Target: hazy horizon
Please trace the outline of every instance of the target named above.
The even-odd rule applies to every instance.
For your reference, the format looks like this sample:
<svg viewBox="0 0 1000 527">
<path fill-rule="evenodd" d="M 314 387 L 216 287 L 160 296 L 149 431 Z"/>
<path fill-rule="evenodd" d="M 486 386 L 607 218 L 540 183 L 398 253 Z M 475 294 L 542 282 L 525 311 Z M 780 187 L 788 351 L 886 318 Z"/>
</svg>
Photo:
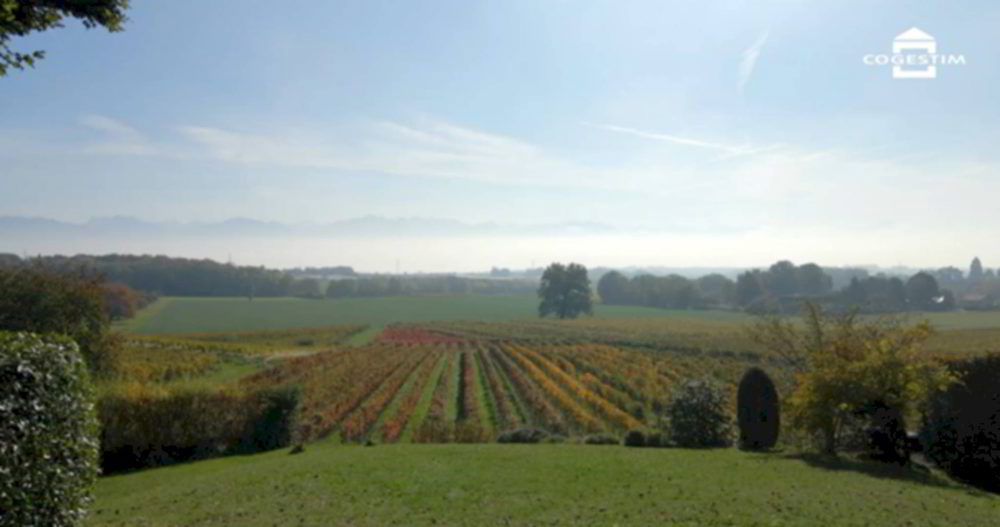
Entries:
<svg viewBox="0 0 1000 527">
<path fill-rule="evenodd" d="M 1000 259 L 990 259 L 982 249 L 989 244 L 965 248 L 952 241 L 951 249 L 968 255 L 957 260 L 945 260 L 938 255 L 921 252 L 900 256 L 881 244 L 877 235 L 864 239 L 839 239 L 814 231 L 800 233 L 810 242 L 788 243 L 789 251 L 774 251 L 770 244 L 779 239 L 777 233 L 734 233 L 728 238 L 658 234 L 654 231 L 624 229 L 605 225 L 584 226 L 536 225 L 467 224 L 447 219 L 383 218 L 359 218 L 298 229 L 293 224 L 259 223 L 246 218 L 231 222 L 186 224 L 145 222 L 132 218 L 106 218 L 83 223 L 69 223 L 0 216 L 0 251 L 22 255 L 83 254 L 159 254 L 281 268 L 346 265 L 368 272 L 483 272 L 495 266 L 517 269 L 534 268 L 556 261 L 575 261 L 593 267 L 732 268 L 764 268 L 781 259 L 801 263 L 813 262 L 830 267 L 862 267 L 930 269 L 952 266 L 965 270 L 973 257 L 980 257 L 987 268 L 996 267 Z M 868 248 L 869 260 L 848 260 L 837 252 L 845 243 Z M 946 231 L 938 243 L 948 244 Z M 433 236 L 420 232 L 433 229 Z"/>
</svg>

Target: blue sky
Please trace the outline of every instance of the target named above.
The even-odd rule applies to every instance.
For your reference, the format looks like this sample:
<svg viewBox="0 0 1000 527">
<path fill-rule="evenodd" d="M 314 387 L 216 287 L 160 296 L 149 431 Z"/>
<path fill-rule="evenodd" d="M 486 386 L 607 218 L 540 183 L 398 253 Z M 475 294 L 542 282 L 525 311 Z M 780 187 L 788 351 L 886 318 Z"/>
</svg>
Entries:
<svg viewBox="0 0 1000 527">
<path fill-rule="evenodd" d="M 642 254 L 643 263 L 712 265 L 729 253 L 741 254 L 733 264 L 757 265 L 784 256 L 830 262 L 928 265 L 965 262 L 975 254 L 1000 260 L 996 203 L 1000 190 L 997 168 L 1000 3 L 992 2 L 730 1 L 676 2 L 462 1 L 390 2 L 135 0 L 125 32 L 113 34 L 71 26 L 13 42 L 18 49 L 45 49 L 49 55 L 33 69 L 0 79 L 0 213 L 79 221 L 98 216 L 126 215 L 152 220 L 209 221 L 240 217 L 287 222 L 323 222 L 366 215 L 436 217 L 518 224 L 586 221 L 657 232 L 673 249 Z M 893 37 L 914 25 L 937 38 L 940 53 L 964 53 L 967 65 L 941 68 L 934 80 L 892 80 L 889 68 L 865 66 L 862 55 L 890 52 Z"/>
</svg>

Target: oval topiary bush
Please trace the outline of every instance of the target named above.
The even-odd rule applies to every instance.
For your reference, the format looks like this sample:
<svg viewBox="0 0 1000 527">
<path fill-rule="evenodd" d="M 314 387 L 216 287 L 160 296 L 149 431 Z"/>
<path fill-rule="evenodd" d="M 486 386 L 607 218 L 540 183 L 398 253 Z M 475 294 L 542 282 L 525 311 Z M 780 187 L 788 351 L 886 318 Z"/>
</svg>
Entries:
<svg viewBox="0 0 1000 527">
<path fill-rule="evenodd" d="M 669 421 L 670 440 L 679 447 L 698 448 L 729 447 L 732 443 L 732 418 L 728 408 L 726 394 L 718 384 L 709 379 L 697 381 L 690 381 L 682 385 L 674 394 L 666 410 Z"/>
<path fill-rule="evenodd" d="M 28 333 L 0 332 L 0 526 L 40 525 L 53 526 L 74 526 L 82 522 L 98 472 L 97 422 L 94 409 L 94 397 L 86 365 L 76 343 L 61 337 L 41 337 Z"/>
<path fill-rule="evenodd" d="M 780 427 L 780 414 L 779 397 L 773 381 L 764 371 L 758 368 L 750 368 L 744 375 L 739 385 L 737 396 L 737 419 L 739 427 L 739 447 L 748 450 L 764 450 L 773 448 L 778 439 Z"/>
</svg>

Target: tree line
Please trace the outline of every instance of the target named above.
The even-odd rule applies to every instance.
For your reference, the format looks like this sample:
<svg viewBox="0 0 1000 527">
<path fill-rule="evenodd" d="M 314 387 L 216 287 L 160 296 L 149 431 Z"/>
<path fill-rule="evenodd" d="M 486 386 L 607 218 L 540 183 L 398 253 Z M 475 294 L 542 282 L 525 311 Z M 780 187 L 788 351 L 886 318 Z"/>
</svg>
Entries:
<svg viewBox="0 0 1000 527">
<path fill-rule="evenodd" d="M 631 305 L 672 309 L 740 309 L 753 312 L 772 311 L 796 312 L 805 300 L 832 311 L 856 310 L 868 313 L 887 313 L 911 311 L 948 311 L 958 307 L 990 309 L 1000 306 L 1000 278 L 991 271 L 984 271 L 977 257 L 967 275 L 954 268 L 945 268 L 934 271 L 920 271 L 908 277 L 869 274 L 864 270 L 827 270 L 813 263 L 798 265 L 788 261 L 780 261 L 765 269 L 754 269 L 739 274 L 735 281 L 721 274 L 711 274 L 693 280 L 679 275 L 658 276 L 643 274 L 629 277 L 618 271 L 610 271 L 600 278 L 597 285 L 597 293 L 602 303 L 610 305 Z M 846 286 L 834 289 L 834 274 L 838 280 L 846 280 Z"/>
<path fill-rule="evenodd" d="M 88 274 L 100 277 L 108 284 L 108 295 L 117 309 L 115 317 L 128 316 L 130 305 L 143 305 L 156 296 L 263 297 L 341 298 L 421 295 L 471 294 L 478 295 L 527 294 L 534 292 L 538 282 L 524 279 L 471 278 L 452 275 L 362 275 L 347 267 L 296 268 L 287 271 L 219 263 L 208 259 L 193 259 L 143 255 L 63 256 L 46 256 L 23 259 L 14 254 L 0 254 L 0 269 L 41 267 L 53 272 L 68 274 Z"/>
<path fill-rule="evenodd" d="M 473 278 L 450 275 L 378 275 L 369 277 L 345 278 L 330 281 L 325 290 L 325 296 L 332 298 L 346 298 L 392 296 L 447 295 L 459 294 L 488 295 L 530 294 L 536 290 L 537 282 L 529 280 Z M 320 282 L 314 279 L 304 280 L 314 280 L 315 284 L 309 286 L 317 295 L 320 290 Z"/>
<path fill-rule="evenodd" d="M 0 266 L 12 267 L 36 265 L 57 272 L 88 272 L 102 277 L 108 282 L 125 284 L 133 289 L 163 296 L 287 296 L 291 294 L 294 278 L 285 272 L 260 267 L 240 266 L 219 263 L 208 259 L 194 259 L 144 255 L 60 256 L 43 256 L 25 259 L 9 254 L 0 256 Z"/>
</svg>

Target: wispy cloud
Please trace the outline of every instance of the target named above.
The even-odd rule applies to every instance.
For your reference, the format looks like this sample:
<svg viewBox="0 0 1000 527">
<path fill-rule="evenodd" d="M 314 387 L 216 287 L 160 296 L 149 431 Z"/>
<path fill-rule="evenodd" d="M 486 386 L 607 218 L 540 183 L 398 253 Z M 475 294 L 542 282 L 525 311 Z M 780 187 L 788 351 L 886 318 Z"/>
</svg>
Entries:
<svg viewBox="0 0 1000 527">
<path fill-rule="evenodd" d="M 136 129 L 121 121 L 102 115 L 87 115 L 80 118 L 79 123 L 83 126 L 99 133 L 101 137 L 97 140 L 90 142 L 82 148 L 85 153 L 92 154 L 115 155 L 155 155 L 160 153 L 152 142 Z"/>
<path fill-rule="evenodd" d="M 455 181 L 452 192 L 440 199 L 463 199 L 465 193 L 483 195 L 482 189 L 461 183 L 518 186 L 526 195 L 542 198 L 548 190 L 571 190 L 566 196 L 598 196 L 587 218 L 626 217 L 641 203 L 656 201 L 664 205 L 663 211 L 650 212 L 652 223 L 699 229 L 744 229 L 750 226 L 817 225 L 853 222 L 867 226 L 892 225 L 898 218 L 887 214 L 884 203 L 913 204 L 912 218 L 934 203 L 946 203 L 978 221 L 982 211 L 992 210 L 984 200 L 1000 191 L 987 177 L 994 165 L 969 166 L 942 159 L 931 165 L 898 158 L 890 152 L 805 147 L 793 144 L 736 143 L 731 140 L 672 134 L 608 124 L 587 126 L 638 139 L 639 147 L 622 157 L 578 158 L 524 139 L 491 132 L 430 117 L 315 128 L 272 127 L 249 129 L 189 124 L 156 134 L 104 116 L 88 116 L 78 121 L 95 132 L 81 145 L 56 136 L 21 139 L 17 149 L 0 149 L 0 157 L 38 160 L 21 166 L 48 166 L 43 172 L 64 162 L 60 156 L 105 155 L 109 172 L 118 171 L 120 178 L 134 178 L 121 157 L 139 154 L 182 160 L 190 166 L 212 168 L 205 173 L 242 174 L 252 170 L 265 178 L 248 178 L 246 191 L 248 204 L 295 203 L 296 210 L 325 210 L 326 202 L 316 196 L 343 183 L 338 177 L 363 175 Z M 952 183 L 945 188 L 901 183 L 928 180 L 941 173 L 951 174 Z M 508 210 L 519 205 L 487 202 L 482 207 Z M 433 215 L 437 203 L 407 209 Z M 853 203 L 850 220 L 844 218 L 842 203 Z M 988 181 L 989 192 L 969 190 Z M 857 188 L 865 188 L 866 200 L 857 200 Z M 955 190 L 958 181 L 968 181 L 962 192 Z M 678 155 L 678 149 L 689 149 L 693 155 Z M 0 142 L 10 135 L 0 132 Z"/>
<path fill-rule="evenodd" d="M 293 133 L 254 134 L 201 126 L 186 126 L 178 129 L 203 155 L 220 161 L 252 165 L 383 173 L 396 176 L 438 178 L 535 187 L 576 187 L 609 190 L 633 190 L 670 179 L 661 170 L 638 167 L 620 167 L 616 170 L 591 166 L 557 155 L 538 146 L 516 138 L 482 131 L 431 118 L 425 118 L 414 122 L 378 121 L 342 134 Z"/>
<path fill-rule="evenodd" d="M 742 95 L 754 72 L 763 47 L 768 39 L 769 31 L 764 31 L 753 44 L 742 53 L 742 59 L 739 66 L 739 71 L 738 88 L 741 95 Z"/>
<path fill-rule="evenodd" d="M 656 132 L 609 124 L 587 124 L 591 126 L 609 131 L 630 135 L 651 140 L 723 152 L 726 158 L 745 155 L 752 155 L 775 150 L 781 148 L 782 144 L 776 144 L 760 147 L 749 145 L 732 145 L 692 138 Z"/>
</svg>

